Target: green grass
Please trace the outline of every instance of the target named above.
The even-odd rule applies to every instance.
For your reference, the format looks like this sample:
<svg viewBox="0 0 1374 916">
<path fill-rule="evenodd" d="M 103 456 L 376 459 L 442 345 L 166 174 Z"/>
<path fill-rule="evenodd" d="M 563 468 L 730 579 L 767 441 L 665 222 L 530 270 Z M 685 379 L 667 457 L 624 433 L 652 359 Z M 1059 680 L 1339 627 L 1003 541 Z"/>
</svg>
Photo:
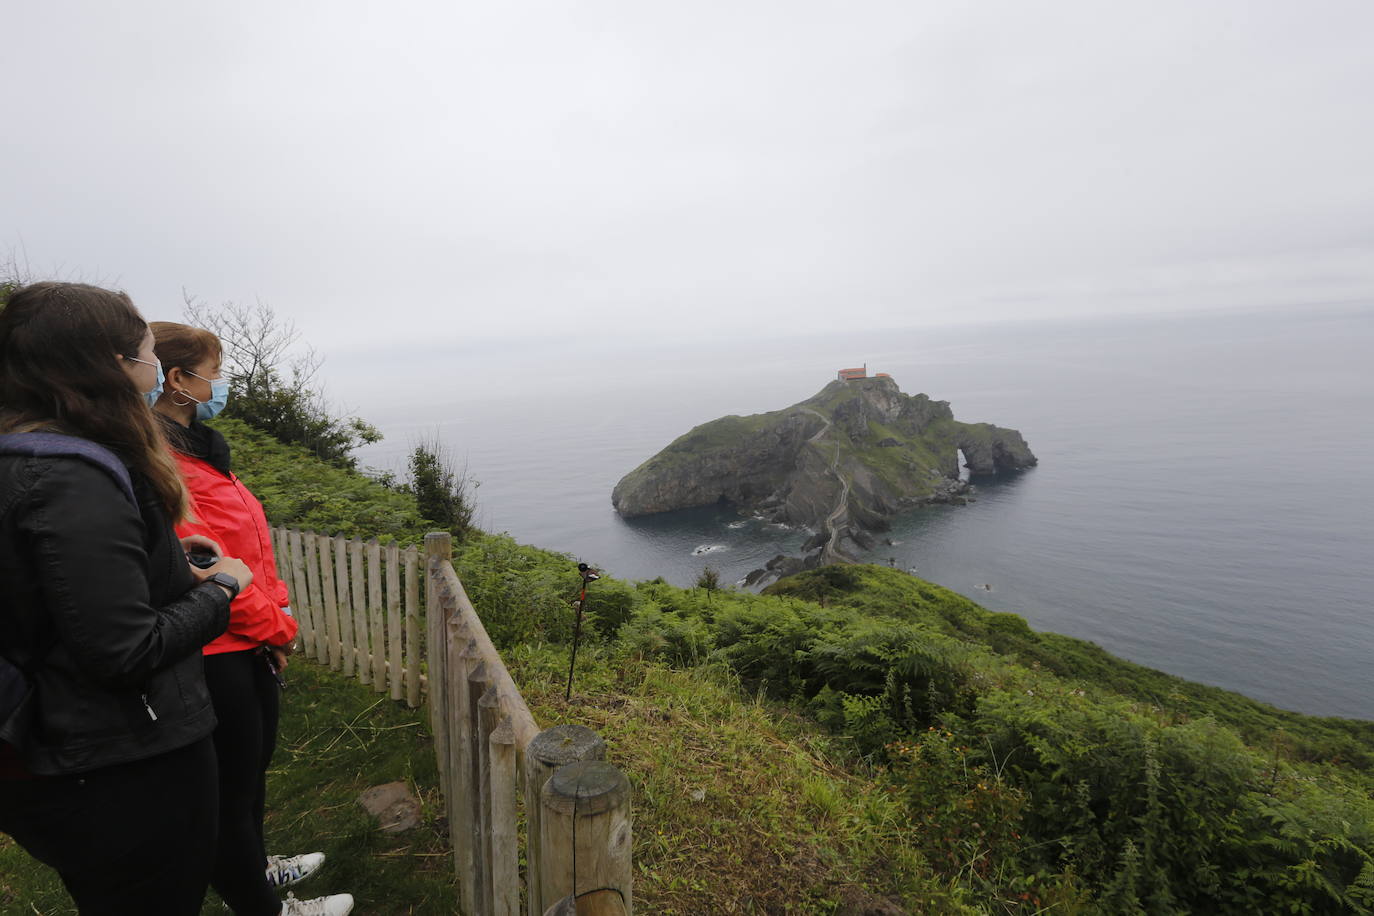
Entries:
<svg viewBox="0 0 1374 916">
<path fill-rule="evenodd" d="M 327 853 L 325 869 L 292 891 L 302 898 L 337 892 L 353 893 L 358 902 L 355 914 L 450 914 L 456 911 L 456 894 L 429 731 L 419 711 L 411 710 L 310 663 L 297 660 L 286 671 L 290 686 L 284 695 L 278 747 L 268 778 L 267 846 L 270 852 L 289 854 L 317 850 Z M 76 912 L 54 873 L 0 834 L 0 913 L 67 914 Z M 422 802 L 425 820 L 417 829 L 395 836 L 382 834 L 356 800 L 369 786 L 404 780 Z M 224 916 L 216 895 L 211 891 L 202 913 Z"/>
<path fill-rule="evenodd" d="M 807 406 L 825 413 L 829 414 L 840 404 L 856 396 L 856 388 L 847 382 L 834 380 L 826 384 L 817 394 L 802 402 L 799 406 Z"/>
<path fill-rule="evenodd" d="M 743 692 L 738 681 L 719 665 L 675 669 L 614 649 L 594 647 L 581 653 L 571 704 L 563 700 L 567 671 L 567 649 L 525 646 L 508 652 L 507 662 L 542 727 L 571 721 L 589 726 L 607 739 L 609 760 L 630 778 L 633 788 L 636 911 L 657 914 L 894 912 L 967 913 L 956 893 L 935 878 L 917 850 L 903 803 L 882 787 L 880 775 L 851 757 L 842 741 L 827 736 L 810 719 Z"/>
<path fill-rule="evenodd" d="M 268 849 L 292 853 L 321 849 L 328 857 L 327 869 L 296 892 L 300 896 L 347 891 L 358 899 L 356 913 L 440 914 L 456 910 L 456 892 L 431 737 L 424 710 L 413 710 L 314 664 L 300 661 L 287 671 L 290 687 L 284 696 L 281 735 L 269 778 L 269 812 L 266 823 Z M 422 803 L 423 823 L 412 831 L 394 836 L 381 833 L 356 799 L 367 787 L 403 780 Z"/>
<path fill-rule="evenodd" d="M 683 464 L 695 461 L 704 455 L 723 449 L 735 449 L 755 433 L 780 419 L 788 410 L 746 416 L 729 415 L 698 426 L 676 439 L 662 450 L 635 468 L 627 478 L 637 477 L 673 469 Z"/>
<path fill-rule="evenodd" d="M 416 543 L 437 526 L 420 515 L 413 495 L 389 488 L 357 472 L 324 463 L 304 448 L 288 445 L 238 420 L 218 419 L 212 424 L 225 436 L 234 452 L 234 470 L 259 500 L 272 524 L 320 533 Z"/>
<path fill-rule="evenodd" d="M 1190 681 L 1116 657 L 1094 643 L 1055 633 L 1034 631 L 1018 615 L 991 612 L 952 591 L 896 570 L 866 564 L 824 574 L 810 573 L 784 580 L 767 590 L 770 594 L 825 601 L 829 606 L 849 608 L 870 619 L 892 619 L 915 624 L 983 646 L 1026 667 L 1062 678 L 1104 695 L 1114 694 L 1153 705 L 1173 714 L 1190 718 L 1211 717 L 1237 731 L 1249 744 L 1272 749 L 1276 740 L 1282 753 L 1299 761 L 1333 763 L 1369 784 L 1374 784 L 1374 722 L 1311 716 L 1284 710 L 1218 687 Z"/>
</svg>

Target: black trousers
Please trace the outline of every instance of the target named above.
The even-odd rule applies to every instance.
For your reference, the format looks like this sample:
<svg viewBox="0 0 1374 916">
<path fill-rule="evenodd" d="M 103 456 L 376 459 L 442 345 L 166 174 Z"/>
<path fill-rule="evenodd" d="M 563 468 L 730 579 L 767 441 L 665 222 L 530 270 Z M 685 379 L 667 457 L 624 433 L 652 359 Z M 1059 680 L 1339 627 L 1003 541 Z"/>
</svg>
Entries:
<svg viewBox="0 0 1374 916">
<path fill-rule="evenodd" d="M 207 655 L 204 660 L 206 680 L 219 723 L 212 737 L 219 772 L 219 821 L 218 850 L 210 883 L 237 916 L 277 916 L 282 903 L 266 880 L 266 854 L 263 836 L 266 773 L 275 747 L 279 714 L 279 687 L 258 650 Z"/>
<path fill-rule="evenodd" d="M 214 860 L 217 828 L 216 765 L 211 739 L 205 738 L 187 747 L 147 759 L 68 776 L 0 782 L 0 828 L 37 859 L 55 869 L 83 916 L 119 916 L 142 913 L 194 916 L 200 911 Z"/>
</svg>

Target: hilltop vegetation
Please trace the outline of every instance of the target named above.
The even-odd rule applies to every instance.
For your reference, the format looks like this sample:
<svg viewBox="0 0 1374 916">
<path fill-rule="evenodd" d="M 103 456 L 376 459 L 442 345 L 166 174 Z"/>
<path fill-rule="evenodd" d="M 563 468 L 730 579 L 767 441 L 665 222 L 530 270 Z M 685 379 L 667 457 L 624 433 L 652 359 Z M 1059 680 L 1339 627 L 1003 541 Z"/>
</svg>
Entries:
<svg viewBox="0 0 1374 916">
<path fill-rule="evenodd" d="M 901 509 L 949 496 L 960 489 L 958 456 L 961 449 L 973 474 L 997 474 L 1034 466 L 1037 460 L 1017 430 L 956 421 L 947 401 L 932 401 L 926 394 L 906 395 L 889 376 L 846 381 L 832 381 L 813 397 L 781 410 L 746 417 L 726 416 L 692 429 L 625 476 L 614 488 L 611 501 L 621 515 L 634 516 L 723 502 L 794 525 L 817 527 L 832 511 L 843 488 L 854 520 L 868 527 L 882 527 L 886 518 Z"/>
<path fill-rule="evenodd" d="M 1374 723 L 1303 716 L 1123 661 L 1087 642 L 1032 630 L 1018 615 L 991 613 L 963 597 L 899 571 L 871 566 L 831 566 L 782 580 L 762 595 L 601 579 L 590 592 L 591 633 L 602 645 L 588 654 L 588 681 L 612 691 L 663 677 L 664 667 L 730 680 L 741 699 L 766 700 L 791 730 L 812 728 L 828 766 L 848 770 L 869 801 L 846 816 L 861 835 L 897 815 L 902 839 L 875 861 L 843 843 L 828 849 L 865 876 L 861 887 L 916 911 L 1136 913 L 1374 912 Z M 455 565 L 499 646 L 533 660 L 528 674 L 558 668 L 547 656 L 570 637 L 569 597 L 576 580 L 570 558 L 517 544 L 506 536 L 474 533 L 456 554 Z M 241 471 L 277 521 L 321 530 L 415 539 L 428 525 L 403 495 L 349 471 L 310 463 L 287 447 L 256 440 L 251 430 L 220 424 L 238 448 Z M 719 898 L 690 884 L 731 864 L 690 864 L 667 853 L 692 837 L 638 834 L 638 860 L 653 863 L 666 912 L 718 907 Z M 727 836 L 750 829 L 728 805 L 709 809 L 717 820 L 705 827 L 659 797 L 637 799 L 651 823 Z M 698 733 L 674 753 L 684 767 L 707 757 L 754 780 L 750 760 L 719 756 L 718 733 Z M 622 714 L 603 716 L 607 743 L 634 742 L 639 722 Z M 770 791 L 827 795 L 795 772 L 776 779 Z M 830 891 L 813 886 L 796 894 L 794 909 L 824 911 Z M 634 752 L 634 766 L 658 765 Z"/>
</svg>

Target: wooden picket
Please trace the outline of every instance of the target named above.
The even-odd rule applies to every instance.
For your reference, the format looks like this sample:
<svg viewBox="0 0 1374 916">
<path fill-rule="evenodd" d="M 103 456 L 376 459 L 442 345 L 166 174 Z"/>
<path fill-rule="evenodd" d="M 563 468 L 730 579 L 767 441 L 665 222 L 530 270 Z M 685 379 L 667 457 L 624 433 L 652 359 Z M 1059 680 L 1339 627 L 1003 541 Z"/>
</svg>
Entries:
<svg viewBox="0 0 1374 916">
<path fill-rule="evenodd" d="M 382 693 L 390 691 L 392 697 L 416 708 L 421 704 L 426 680 L 419 628 L 423 614 L 417 548 L 324 535 L 274 527 L 271 534 L 280 578 L 289 586 L 292 613 L 298 622 L 302 653 Z"/>
<path fill-rule="evenodd" d="M 541 732 L 451 565 L 450 535 L 437 532 L 426 536 L 423 558 L 418 548 L 273 528 L 272 539 L 282 580 L 288 582 L 306 656 L 414 708 L 427 703 L 452 841 L 462 912 L 479 916 L 545 916 L 563 912 L 632 913 L 628 781 L 604 760 L 605 744 L 582 726 L 561 725 Z M 573 900 L 575 886 L 596 889 Z"/>
</svg>

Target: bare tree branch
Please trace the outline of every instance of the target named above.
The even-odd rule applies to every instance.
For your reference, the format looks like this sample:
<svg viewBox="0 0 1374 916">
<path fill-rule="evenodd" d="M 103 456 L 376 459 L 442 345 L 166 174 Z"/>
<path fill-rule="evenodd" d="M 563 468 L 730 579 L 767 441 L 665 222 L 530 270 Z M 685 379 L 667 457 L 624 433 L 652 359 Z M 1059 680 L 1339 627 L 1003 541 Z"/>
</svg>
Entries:
<svg viewBox="0 0 1374 916">
<path fill-rule="evenodd" d="M 351 465 L 349 453 L 357 445 L 378 440 L 381 433 L 361 419 L 337 414 L 317 383 L 323 359 L 311 346 L 300 343 L 301 334 L 292 321 L 281 318 L 269 304 L 258 298 L 253 304 L 225 302 L 213 307 L 183 289 L 185 321 L 218 335 L 224 348 L 224 368 L 234 394 L 225 416 L 238 416 L 285 441 L 304 445 L 327 459 Z"/>
<path fill-rule="evenodd" d="M 301 336 L 292 321 L 279 318 L 269 304 L 258 298 L 252 306 L 243 303 L 225 302 L 214 308 L 183 289 L 184 315 L 188 323 L 208 329 L 217 335 L 224 346 L 226 369 L 232 382 L 246 390 L 256 390 L 266 383 L 265 374 L 278 371 L 284 365 L 288 353 Z M 313 359 L 313 349 L 303 359 Z"/>
</svg>

